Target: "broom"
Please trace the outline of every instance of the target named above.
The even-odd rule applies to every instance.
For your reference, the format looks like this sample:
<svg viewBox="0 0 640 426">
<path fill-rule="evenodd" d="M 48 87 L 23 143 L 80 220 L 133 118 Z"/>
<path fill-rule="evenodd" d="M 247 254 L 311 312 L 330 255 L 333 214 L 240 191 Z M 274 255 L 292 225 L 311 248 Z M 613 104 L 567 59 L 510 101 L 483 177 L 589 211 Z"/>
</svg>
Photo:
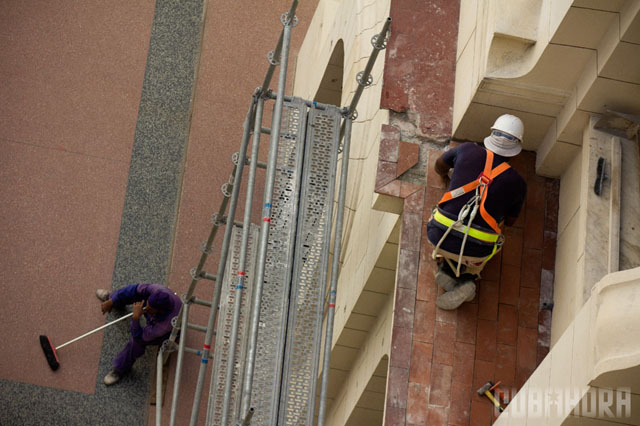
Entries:
<svg viewBox="0 0 640 426">
<path fill-rule="evenodd" d="M 45 335 L 40 335 L 39 337 L 41 346 L 47 361 L 51 369 L 55 372 L 59 367 L 59 359 L 57 355 L 57 350 L 61 348 L 77 341 L 94 333 L 121 321 L 132 316 L 134 312 L 132 312 L 114 321 L 108 323 L 71 340 L 56 347 L 54 347 L 50 339 Z"/>
</svg>

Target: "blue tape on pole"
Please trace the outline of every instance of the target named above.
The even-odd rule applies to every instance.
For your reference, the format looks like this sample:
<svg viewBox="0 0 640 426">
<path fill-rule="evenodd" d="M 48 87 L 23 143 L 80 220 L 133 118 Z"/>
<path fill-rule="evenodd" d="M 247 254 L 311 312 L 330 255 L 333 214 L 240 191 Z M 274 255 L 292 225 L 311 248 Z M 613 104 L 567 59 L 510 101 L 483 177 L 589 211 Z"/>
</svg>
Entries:
<svg viewBox="0 0 640 426">
<path fill-rule="evenodd" d="M 272 207 L 271 203 L 266 203 L 265 206 L 267 208 L 271 208 Z"/>
<path fill-rule="evenodd" d="M 202 358 L 201 362 L 204 364 L 207 364 L 208 363 L 208 359 L 206 358 Z"/>
<path fill-rule="evenodd" d="M 237 284 L 236 289 L 242 290 L 244 288 L 243 285 L 238 285 Z"/>
</svg>

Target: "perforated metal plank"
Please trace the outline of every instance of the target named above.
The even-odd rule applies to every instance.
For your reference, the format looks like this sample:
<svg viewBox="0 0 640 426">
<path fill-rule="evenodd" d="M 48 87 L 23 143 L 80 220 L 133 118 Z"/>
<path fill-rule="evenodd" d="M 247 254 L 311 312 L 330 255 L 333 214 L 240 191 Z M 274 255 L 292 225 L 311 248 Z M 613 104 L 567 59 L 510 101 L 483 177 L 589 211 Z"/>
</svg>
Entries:
<svg viewBox="0 0 640 426">
<path fill-rule="evenodd" d="M 206 425 L 217 426 L 221 425 L 225 384 L 229 363 L 229 354 L 233 315 L 235 307 L 237 276 L 240 259 L 242 236 L 242 228 L 234 227 L 231 237 L 230 252 L 228 257 L 221 295 L 214 349 L 214 360 L 212 372 L 206 421 Z M 246 345 L 247 330 L 249 323 L 256 255 L 255 245 L 257 244 L 259 231 L 259 227 L 251 223 L 250 228 L 247 250 L 245 288 L 242 293 L 241 308 L 238 326 L 238 339 L 236 346 L 234 369 L 230 401 L 230 416 L 231 421 L 236 418 L 239 411 Z"/>
<path fill-rule="evenodd" d="M 289 314 L 278 425 L 313 425 L 316 387 L 318 375 L 322 333 L 324 301 L 328 269 L 332 217 L 341 117 L 340 111 L 335 107 L 323 111 L 311 108 L 308 116 L 301 192 Z"/>
<path fill-rule="evenodd" d="M 258 338 L 251 401 L 251 406 L 256 408 L 251 425 L 271 426 L 276 425 L 284 348 L 287 314 L 293 259 L 293 254 L 298 206 L 304 137 L 306 126 L 306 106 L 303 100 L 296 99 L 284 103 L 281 125 L 272 204 L 272 214 L 269 230 L 262 298 L 261 302 Z"/>
</svg>

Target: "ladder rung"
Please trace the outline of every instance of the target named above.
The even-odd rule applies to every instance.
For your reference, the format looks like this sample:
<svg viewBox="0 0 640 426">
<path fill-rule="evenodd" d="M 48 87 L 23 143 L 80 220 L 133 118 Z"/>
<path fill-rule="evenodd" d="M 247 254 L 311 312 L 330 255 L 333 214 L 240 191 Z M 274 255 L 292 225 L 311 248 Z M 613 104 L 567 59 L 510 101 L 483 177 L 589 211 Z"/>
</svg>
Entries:
<svg viewBox="0 0 640 426">
<path fill-rule="evenodd" d="M 264 162 L 262 162 L 258 161 L 256 167 L 257 165 L 257 168 L 265 169 L 267 168 L 267 164 Z M 246 160 L 245 164 L 248 165 L 252 164 L 251 163 L 251 158 L 248 157 Z"/>
<path fill-rule="evenodd" d="M 266 127 L 261 127 L 261 133 L 266 134 L 271 134 L 271 129 Z"/>
<path fill-rule="evenodd" d="M 208 280 L 215 281 L 217 280 L 217 276 L 213 274 L 207 273 L 206 271 L 202 271 L 200 274 L 200 277 Z"/>
<path fill-rule="evenodd" d="M 200 325 L 189 323 L 187 323 L 187 327 L 191 329 L 197 330 L 206 333 L 207 329 L 208 328 Z"/>
<path fill-rule="evenodd" d="M 197 298 L 193 298 L 191 303 L 195 303 L 199 305 L 210 307 L 212 306 L 212 303 L 206 300 Z"/>
<path fill-rule="evenodd" d="M 192 348 L 186 347 L 184 349 L 185 352 L 195 354 L 199 356 L 200 356 L 204 353 L 200 350 L 197 350 Z M 213 359 L 213 355 L 211 352 L 208 357 L 209 359 Z"/>
<path fill-rule="evenodd" d="M 226 224 L 229 217 L 225 216 L 217 223 L 220 224 Z M 243 227 L 243 222 L 241 221 L 234 221 L 234 225 L 238 227 Z"/>
</svg>

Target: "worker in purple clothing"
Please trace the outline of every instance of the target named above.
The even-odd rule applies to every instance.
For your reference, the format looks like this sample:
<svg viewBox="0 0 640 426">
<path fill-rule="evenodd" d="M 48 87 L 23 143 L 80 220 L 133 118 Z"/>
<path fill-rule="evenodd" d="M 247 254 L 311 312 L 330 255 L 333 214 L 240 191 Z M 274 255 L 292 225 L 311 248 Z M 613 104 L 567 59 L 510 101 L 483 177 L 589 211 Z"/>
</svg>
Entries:
<svg viewBox="0 0 640 426">
<path fill-rule="evenodd" d="M 144 283 L 146 284 L 132 284 L 111 293 L 103 289 L 97 289 L 96 296 L 103 302 L 101 308 L 104 315 L 114 307 L 121 308 L 129 304 L 133 304 L 133 313 L 130 326 L 131 338 L 125 347 L 116 357 L 113 362 L 113 369 L 104 377 L 104 384 L 109 385 L 117 383 L 123 376 L 130 371 L 135 361 L 144 354 L 147 346 L 152 345 L 159 345 L 169 338 L 172 328 L 171 320 L 178 315 L 182 305 L 180 298 L 164 285 Z M 143 314 L 146 320 L 146 325 L 142 326 L 139 321 Z"/>
</svg>

